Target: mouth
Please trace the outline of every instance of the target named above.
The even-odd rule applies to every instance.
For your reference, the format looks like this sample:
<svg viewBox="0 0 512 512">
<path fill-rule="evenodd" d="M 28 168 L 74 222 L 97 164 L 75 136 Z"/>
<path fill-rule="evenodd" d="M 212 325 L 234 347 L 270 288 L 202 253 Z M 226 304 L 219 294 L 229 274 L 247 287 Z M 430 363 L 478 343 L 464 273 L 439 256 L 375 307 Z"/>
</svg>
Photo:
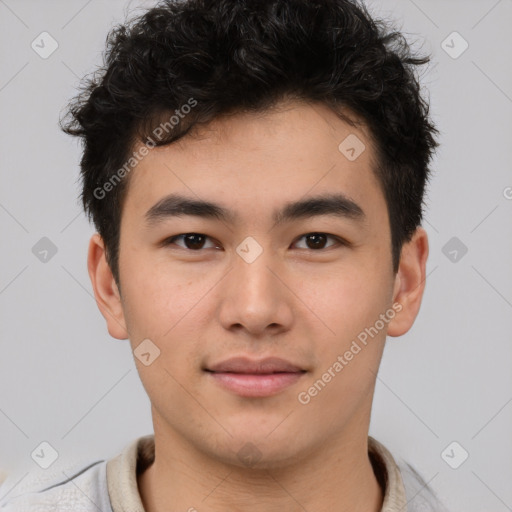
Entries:
<svg viewBox="0 0 512 512">
<path fill-rule="evenodd" d="M 243 357 L 235 357 L 203 369 L 213 380 L 217 384 L 229 391 L 243 397 L 265 397 L 275 395 L 297 382 L 308 371 L 290 362 L 279 358 L 268 358 L 261 360 L 255 360 Z"/>
</svg>

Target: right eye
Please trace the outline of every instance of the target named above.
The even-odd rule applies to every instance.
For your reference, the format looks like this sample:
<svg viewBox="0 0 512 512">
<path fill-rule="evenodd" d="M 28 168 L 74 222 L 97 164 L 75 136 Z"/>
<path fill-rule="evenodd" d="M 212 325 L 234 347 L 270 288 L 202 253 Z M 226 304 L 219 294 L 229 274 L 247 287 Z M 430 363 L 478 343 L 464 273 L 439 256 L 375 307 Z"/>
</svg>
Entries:
<svg viewBox="0 0 512 512">
<path fill-rule="evenodd" d="M 210 238 L 206 235 L 198 233 L 185 233 L 183 234 L 175 235 L 166 239 L 163 243 L 162 246 L 177 245 L 183 248 L 191 251 L 196 252 L 204 248 L 205 240 Z M 184 246 L 174 243 L 178 240 L 183 240 Z M 212 247 L 216 247 L 215 245 Z"/>
</svg>

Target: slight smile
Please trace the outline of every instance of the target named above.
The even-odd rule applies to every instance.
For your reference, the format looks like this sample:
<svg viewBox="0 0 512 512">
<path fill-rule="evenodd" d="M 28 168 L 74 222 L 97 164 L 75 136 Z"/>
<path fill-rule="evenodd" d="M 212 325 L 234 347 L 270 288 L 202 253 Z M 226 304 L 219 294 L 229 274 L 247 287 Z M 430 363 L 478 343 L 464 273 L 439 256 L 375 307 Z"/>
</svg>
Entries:
<svg viewBox="0 0 512 512">
<path fill-rule="evenodd" d="M 248 397 L 265 397 L 275 395 L 298 381 L 308 371 L 283 359 L 274 357 L 260 360 L 255 360 L 244 357 L 235 357 L 203 369 L 221 386 L 239 396 Z"/>
</svg>

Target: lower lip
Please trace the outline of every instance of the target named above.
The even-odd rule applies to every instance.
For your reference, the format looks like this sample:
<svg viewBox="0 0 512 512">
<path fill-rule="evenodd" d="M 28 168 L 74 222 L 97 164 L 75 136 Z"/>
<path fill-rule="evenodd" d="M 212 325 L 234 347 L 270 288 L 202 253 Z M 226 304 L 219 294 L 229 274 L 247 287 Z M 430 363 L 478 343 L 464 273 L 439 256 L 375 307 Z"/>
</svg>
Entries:
<svg viewBox="0 0 512 512">
<path fill-rule="evenodd" d="M 246 374 L 213 372 L 208 372 L 216 382 L 226 389 L 244 397 L 262 397 L 274 395 L 297 382 L 303 376 L 305 372 L 262 374 Z"/>
</svg>

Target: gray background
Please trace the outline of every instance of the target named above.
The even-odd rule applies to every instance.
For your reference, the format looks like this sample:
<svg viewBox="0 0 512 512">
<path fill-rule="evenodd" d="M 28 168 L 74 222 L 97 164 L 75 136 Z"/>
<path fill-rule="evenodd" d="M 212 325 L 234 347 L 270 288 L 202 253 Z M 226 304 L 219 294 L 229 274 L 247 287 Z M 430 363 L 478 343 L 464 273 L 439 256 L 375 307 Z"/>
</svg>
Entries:
<svg viewBox="0 0 512 512">
<path fill-rule="evenodd" d="M 389 338 L 377 385 L 370 433 L 386 445 L 395 456 L 412 462 L 453 511 L 512 511 L 512 345 L 511 341 L 512 307 L 512 174 L 511 170 L 512 100 L 511 44 L 512 0 L 479 0 L 467 1 L 387 0 L 370 4 L 374 14 L 394 17 L 407 36 L 433 55 L 433 62 L 421 79 L 429 91 L 433 117 L 442 133 L 440 149 L 433 164 L 434 174 L 427 195 L 428 212 L 424 224 L 430 238 L 427 284 L 422 308 L 413 328 L 401 338 Z M 58 131 L 58 114 L 75 91 L 78 79 L 100 63 L 105 37 L 113 23 L 122 22 L 128 9 L 150 5 L 154 2 L 0 0 L 0 43 L 2 62 L 0 78 L 0 156 L 1 160 L 0 221 L 2 244 L 0 272 L 0 468 L 23 476 L 38 469 L 30 454 L 45 440 L 59 452 L 59 461 L 87 457 L 108 458 L 119 453 L 132 438 L 152 432 L 149 402 L 138 376 L 128 342 L 111 339 L 94 301 L 86 267 L 86 250 L 92 230 L 76 201 L 79 154 L 78 143 Z M 60 47 L 44 60 L 30 46 L 42 31 L 49 32 Z M 49 237 L 58 251 L 42 263 L 31 250 L 42 237 Z M 467 253 L 453 262 L 446 245 L 453 236 L 467 247 Z M 469 453 L 468 460 L 453 470 L 440 455 L 453 440 L 461 446 L 447 452 L 452 465 L 461 461 L 462 448 Z M 467 50 L 455 59 L 464 42 L 449 35 L 456 30 L 470 44 Z M 452 57 L 441 47 L 447 39 Z"/>
</svg>

